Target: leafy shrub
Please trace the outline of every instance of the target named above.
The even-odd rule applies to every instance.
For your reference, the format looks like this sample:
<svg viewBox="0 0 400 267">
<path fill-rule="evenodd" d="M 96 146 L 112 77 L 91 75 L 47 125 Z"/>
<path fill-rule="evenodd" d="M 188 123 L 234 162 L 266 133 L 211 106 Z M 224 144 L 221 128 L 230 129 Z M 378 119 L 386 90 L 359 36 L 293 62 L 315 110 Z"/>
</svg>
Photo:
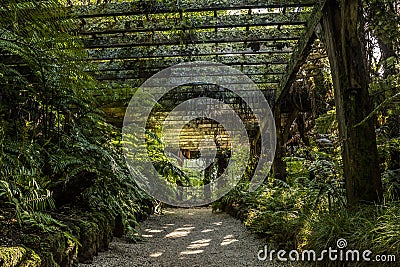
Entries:
<svg viewBox="0 0 400 267">
<path fill-rule="evenodd" d="M 85 204 L 87 209 L 107 211 L 113 215 L 122 214 L 127 229 L 133 229 L 137 223 L 136 218 L 145 206 L 151 206 L 152 200 L 140 191 L 126 167 L 119 142 L 115 140 L 119 134 L 117 130 L 106 123 L 96 105 L 93 95 L 100 91 L 98 84 L 88 71 L 94 69 L 85 61 L 88 56 L 80 39 L 73 33 L 80 24 L 76 19 L 70 18 L 67 9 L 57 0 L 42 1 L 18 0 L 8 0 L 0 2 L 0 74 L 0 82 L 2 89 L 0 108 L 0 192 L 1 208 L 6 204 L 15 210 L 15 214 L 20 224 L 28 223 L 42 227 L 59 224 L 47 212 L 65 203 L 54 203 L 53 196 L 49 189 L 66 185 L 75 178 L 90 174 L 94 178 L 87 184 L 81 184 L 83 192 L 78 195 L 76 203 Z"/>
</svg>

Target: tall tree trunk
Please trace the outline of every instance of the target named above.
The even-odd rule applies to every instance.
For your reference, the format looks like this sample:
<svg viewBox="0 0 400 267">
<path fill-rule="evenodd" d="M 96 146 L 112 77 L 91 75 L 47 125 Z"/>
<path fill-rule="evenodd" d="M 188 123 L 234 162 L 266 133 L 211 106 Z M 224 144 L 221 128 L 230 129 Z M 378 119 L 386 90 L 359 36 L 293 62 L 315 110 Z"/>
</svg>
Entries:
<svg viewBox="0 0 400 267">
<path fill-rule="evenodd" d="M 363 33 L 363 25 L 361 0 L 328 0 L 322 22 L 323 36 L 330 62 L 335 93 L 335 100 L 340 137 L 342 145 L 342 155 L 348 203 L 352 206 L 361 202 L 375 202 L 381 200 L 382 192 L 382 185 L 380 175 L 376 142 L 374 118 L 361 125 L 354 127 L 372 112 L 373 108 L 368 90 L 369 80 L 368 76 Z"/>
</svg>

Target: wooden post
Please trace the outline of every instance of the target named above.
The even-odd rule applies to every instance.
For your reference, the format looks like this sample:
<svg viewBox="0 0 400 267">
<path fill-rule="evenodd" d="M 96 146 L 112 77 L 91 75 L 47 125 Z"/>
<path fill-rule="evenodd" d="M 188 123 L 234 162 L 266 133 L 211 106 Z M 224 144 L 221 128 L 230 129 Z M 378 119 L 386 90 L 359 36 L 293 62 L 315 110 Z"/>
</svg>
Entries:
<svg viewBox="0 0 400 267">
<path fill-rule="evenodd" d="M 286 172 L 286 165 L 284 161 L 283 162 L 284 150 L 284 142 L 282 126 L 280 108 L 275 106 L 274 110 L 274 114 L 276 131 L 276 148 L 275 155 L 272 167 L 272 172 L 275 178 L 285 181 L 287 173 Z"/>
<path fill-rule="evenodd" d="M 335 100 L 339 131 L 342 148 L 342 155 L 348 203 L 350 207 L 361 202 L 373 202 L 380 201 L 382 196 L 382 185 L 380 176 L 376 140 L 374 120 L 372 119 L 359 126 L 354 127 L 372 112 L 373 107 L 368 90 L 369 83 L 364 42 L 362 5 L 360 0 L 328 0 L 323 13 L 322 25 L 324 41 L 330 62 L 335 93 Z"/>
</svg>

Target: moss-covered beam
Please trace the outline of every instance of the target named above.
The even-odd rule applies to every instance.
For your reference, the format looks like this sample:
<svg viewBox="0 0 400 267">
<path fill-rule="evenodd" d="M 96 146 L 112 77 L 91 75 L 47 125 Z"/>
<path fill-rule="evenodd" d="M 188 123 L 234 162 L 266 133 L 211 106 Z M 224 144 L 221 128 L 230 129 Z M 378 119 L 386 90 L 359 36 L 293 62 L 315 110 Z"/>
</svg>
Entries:
<svg viewBox="0 0 400 267">
<path fill-rule="evenodd" d="M 259 13 L 232 15 L 225 15 L 217 17 L 213 15 L 205 16 L 194 13 L 184 13 L 182 18 L 179 13 L 175 13 L 154 17 L 141 15 L 139 16 L 119 16 L 114 19 L 106 18 L 88 18 L 83 21 L 83 25 L 80 34 L 82 35 L 126 33 L 130 33 L 179 30 L 210 29 L 220 29 L 238 27 L 274 26 L 293 25 L 306 25 L 310 12 L 289 12 L 287 13 Z"/>
<path fill-rule="evenodd" d="M 194 44 L 198 45 L 214 43 L 225 43 L 262 42 L 277 41 L 296 40 L 300 38 L 303 29 L 298 27 L 294 29 L 283 29 L 279 30 L 274 28 L 270 29 L 266 28 L 254 29 L 249 30 L 243 29 L 217 31 L 198 31 L 176 32 L 139 33 L 131 35 L 123 35 L 105 36 L 101 37 L 95 36 L 83 39 L 87 48 L 118 47 L 131 47 L 138 46 L 142 47 L 151 46 L 149 47 L 164 45 L 179 45 Z"/>
<path fill-rule="evenodd" d="M 130 70 L 135 71 L 153 71 L 167 68 L 183 62 L 178 58 L 170 58 L 172 59 L 157 60 L 159 59 L 151 60 L 136 60 L 128 61 L 130 60 L 113 61 L 99 62 L 96 69 L 99 71 L 115 71 L 122 70 L 126 71 Z M 274 65 L 268 66 L 264 63 L 260 63 L 258 64 L 241 65 L 239 64 L 236 65 L 232 64 L 231 66 L 241 71 L 245 74 L 284 74 L 284 65 Z"/>
<path fill-rule="evenodd" d="M 211 45 L 202 47 L 201 51 L 198 46 L 192 45 L 188 45 L 186 46 L 165 46 L 161 48 L 153 47 L 111 48 L 93 49 L 87 51 L 92 61 L 96 61 L 128 59 L 143 59 L 160 58 L 161 60 L 173 58 L 179 58 L 179 61 L 192 61 L 191 58 L 197 58 L 201 61 L 201 57 L 206 58 L 227 58 L 226 63 L 237 63 L 240 58 L 247 57 L 250 63 L 256 63 L 256 60 L 251 60 L 252 57 L 260 60 L 260 63 L 277 61 L 287 63 L 291 55 L 291 48 L 282 51 L 270 49 L 265 49 L 253 52 L 250 46 L 248 49 L 244 44 L 241 50 L 229 49 L 229 45 L 220 49 L 220 46 L 215 46 Z M 245 64 L 247 62 L 239 61 Z"/>
<path fill-rule="evenodd" d="M 125 77 L 121 77 L 110 75 L 106 76 L 104 75 L 102 76 L 97 76 L 96 78 L 100 81 L 116 81 L 120 80 L 124 82 L 129 81 L 130 83 L 135 85 L 135 87 L 138 87 L 144 83 L 147 79 L 148 78 L 136 78 L 127 76 Z M 259 75 L 252 75 L 250 77 L 255 84 L 273 84 L 278 85 L 279 83 L 279 76 L 273 76 L 271 77 Z M 244 84 L 237 82 L 231 80 L 235 77 L 229 76 L 230 77 L 226 76 L 226 81 L 221 82 L 220 86 L 227 86 L 231 85 Z M 169 78 L 164 78 L 164 81 L 161 79 L 159 83 L 161 84 L 165 84 L 167 83 Z"/>
<path fill-rule="evenodd" d="M 286 74 L 282 78 L 277 94 L 277 103 L 281 102 L 286 96 L 289 92 L 291 86 L 296 77 L 298 71 L 303 64 L 311 50 L 311 46 L 314 41 L 316 37 L 315 33 L 315 29 L 318 24 L 321 20 L 323 15 L 323 10 L 327 1 L 325 0 L 319 0 L 318 4 L 314 8 L 311 17 L 311 19 L 308 23 L 308 25 L 295 50 L 287 66 Z"/>
<path fill-rule="evenodd" d="M 104 88 L 103 91 L 106 95 L 109 90 L 114 91 L 114 90 L 126 95 L 126 98 L 130 98 L 137 88 L 141 86 L 146 80 L 147 79 L 127 79 L 123 80 L 106 80 L 100 81 Z M 255 82 L 260 90 L 273 91 L 277 89 L 279 85 L 279 83 L 259 83 Z"/>
<path fill-rule="evenodd" d="M 150 77 L 158 72 L 158 70 L 150 71 L 140 71 L 122 70 L 117 71 L 104 71 L 93 75 L 98 81 L 107 80 L 116 80 L 137 79 L 146 79 Z M 281 75 L 275 74 L 248 73 L 247 75 L 256 83 L 279 83 Z M 217 75 L 220 76 L 222 75 Z"/>
<path fill-rule="evenodd" d="M 101 60 L 92 62 L 96 67 L 96 73 L 117 72 L 113 74 L 123 73 L 122 72 L 140 75 L 140 73 L 148 73 L 147 79 L 148 78 L 159 71 L 177 64 L 185 62 L 201 61 L 216 62 L 234 67 L 248 75 L 255 75 L 260 74 L 267 75 L 271 74 L 280 75 L 280 76 L 284 74 L 284 70 L 287 62 L 285 57 L 273 57 L 270 55 L 246 55 L 236 54 L 238 55 L 222 56 L 199 56 L 190 58 L 190 60 L 181 57 L 167 58 L 169 59 L 157 58 L 146 59 L 136 58 L 123 58 L 115 62 L 112 58 L 107 60 Z M 158 61 L 160 63 L 154 63 Z"/>
<path fill-rule="evenodd" d="M 129 15 L 152 14 L 175 12 L 194 12 L 203 11 L 226 10 L 248 9 L 271 8 L 296 7 L 309 7 L 315 4 L 316 0 L 289 0 L 285 1 L 279 0 L 268 0 L 264 1 L 254 0 L 199 0 L 195 1 L 189 0 L 174 1 L 170 0 L 165 1 L 149 0 L 144 1 L 125 2 L 117 3 L 107 3 L 99 5 L 89 5 L 73 6 L 72 12 L 79 17 L 88 17 L 111 16 Z M 72 0 L 72 5 L 75 2 Z"/>
<path fill-rule="evenodd" d="M 171 46 L 175 46 L 174 51 L 184 48 L 196 48 L 209 53 L 218 54 L 226 54 L 234 52 L 237 53 L 239 52 L 244 53 L 254 52 L 259 54 L 266 53 L 274 53 L 278 54 L 287 53 L 292 53 L 298 41 L 298 38 L 291 40 L 285 39 L 287 40 L 277 40 L 249 42 L 221 43 L 217 45 L 214 43 L 203 43 L 195 45 L 193 44 L 180 44 L 182 43 L 158 46 L 159 49 L 171 49 Z M 126 48 L 137 47 L 147 51 L 149 45 L 135 45 L 131 42 L 134 37 L 123 36 L 125 37 L 106 37 L 110 40 L 110 44 L 105 41 L 100 41 L 105 44 L 102 44 L 96 41 L 97 44 L 91 42 L 97 39 L 85 39 L 86 44 L 91 47 L 87 49 L 89 50 L 105 48 Z M 119 42 L 114 42 L 117 38 Z"/>
<path fill-rule="evenodd" d="M 156 59 L 121 60 L 116 61 L 114 60 L 101 61 L 96 63 L 96 69 L 99 71 L 114 71 L 123 70 L 125 71 L 130 70 L 138 72 L 152 72 L 161 70 L 186 61 L 181 58 L 175 58 L 170 58 L 162 60 Z M 270 74 L 283 75 L 286 66 L 284 62 L 272 61 L 267 57 L 263 58 L 257 55 L 257 58 L 263 60 L 259 62 L 250 61 L 243 64 L 239 63 L 240 58 L 234 56 L 230 61 L 228 57 L 205 57 L 207 58 L 198 57 L 191 60 L 197 61 L 201 60 L 222 63 L 224 63 L 241 71 L 245 74 Z"/>
</svg>

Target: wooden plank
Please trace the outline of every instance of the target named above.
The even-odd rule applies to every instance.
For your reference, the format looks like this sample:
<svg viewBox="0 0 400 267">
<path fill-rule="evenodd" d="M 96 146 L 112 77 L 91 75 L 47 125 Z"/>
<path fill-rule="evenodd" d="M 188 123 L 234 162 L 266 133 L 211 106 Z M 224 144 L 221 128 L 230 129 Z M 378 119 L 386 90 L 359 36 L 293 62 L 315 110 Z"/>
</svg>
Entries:
<svg viewBox="0 0 400 267">
<path fill-rule="evenodd" d="M 92 61 L 119 60 L 134 60 L 157 59 L 162 60 L 166 58 L 179 58 L 181 62 L 198 60 L 203 61 L 215 61 L 224 64 L 245 64 L 247 65 L 259 62 L 270 65 L 273 64 L 287 64 L 290 54 L 284 54 L 258 53 L 254 53 L 243 51 L 237 52 L 215 53 L 209 52 L 211 53 L 198 52 L 194 51 L 189 48 L 185 49 L 165 51 L 157 50 L 155 46 L 146 53 L 140 53 L 140 50 L 132 49 L 128 49 L 124 50 L 119 53 L 112 49 L 110 50 L 92 50 L 88 51 L 89 56 Z"/>
<path fill-rule="evenodd" d="M 222 43 L 264 42 L 277 41 L 296 40 L 300 39 L 303 28 L 291 29 L 290 30 L 284 29 L 280 30 L 274 29 L 262 29 L 252 29 L 248 31 L 244 29 L 239 30 L 211 31 L 206 31 L 172 32 L 142 33 L 130 35 L 121 35 L 105 36 L 101 37 L 95 36 L 91 38 L 84 38 L 83 40 L 87 48 L 98 48 L 121 47 L 145 47 L 167 45 L 176 45 L 197 44 L 195 45 Z"/>
<path fill-rule="evenodd" d="M 286 13 L 268 13 L 232 15 L 226 15 L 217 17 L 200 15 L 191 13 L 184 13 L 182 19 L 178 13 L 172 14 L 168 14 L 164 16 L 151 17 L 142 15 L 117 17 L 115 19 L 105 18 L 89 18 L 84 20 L 83 26 L 79 33 L 82 35 L 94 35 L 124 33 L 153 32 L 158 31 L 168 31 L 172 30 L 177 31 L 185 30 L 212 29 L 219 29 L 239 27 L 275 26 L 292 25 L 305 25 L 310 14 L 309 12 L 288 12 Z"/>
<path fill-rule="evenodd" d="M 288 52 L 286 51 L 292 52 L 298 41 L 300 34 L 299 34 L 294 38 L 289 40 L 287 35 L 282 39 L 265 40 L 261 42 L 252 42 L 244 40 L 243 42 L 218 43 L 218 48 L 221 52 L 229 49 L 229 51 L 239 51 L 245 49 L 251 51 L 255 50 L 262 51 L 268 50 L 273 51 L 273 49 L 277 51 Z M 152 43 L 142 43 L 137 41 L 135 35 L 117 35 L 85 38 L 82 38 L 85 45 L 88 49 L 107 48 L 139 47 L 145 47 L 152 46 Z M 154 45 L 193 45 L 194 40 L 191 39 L 187 40 L 182 40 L 179 38 L 174 40 L 170 39 L 166 40 L 166 35 L 162 39 L 152 38 L 157 40 Z M 207 40 L 203 42 L 196 44 L 202 47 L 215 46 L 215 42 L 211 40 Z M 253 43 L 260 45 L 259 46 L 252 47 Z"/>
<path fill-rule="evenodd" d="M 113 90 L 118 90 L 114 88 L 124 88 L 127 90 L 123 93 L 125 94 L 130 98 L 135 91 L 135 89 L 141 86 L 147 79 L 127 79 L 123 80 L 105 80 L 101 81 L 101 85 L 103 86 L 105 91 L 107 91 L 107 88 Z M 259 83 L 255 82 L 259 89 L 269 91 L 278 89 L 279 83 Z"/>
<path fill-rule="evenodd" d="M 323 10 L 327 1 L 325 0 L 319 0 L 319 2 L 314 8 L 312 13 L 313 13 L 304 34 L 300 40 L 287 66 L 286 74 L 282 78 L 276 97 L 277 97 L 277 103 L 280 103 L 287 95 L 292 84 L 296 78 L 297 73 L 302 65 L 303 65 L 307 57 L 310 52 L 312 44 L 316 38 L 315 31 L 316 26 L 320 23 L 323 15 Z"/>
<path fill-rule="evenodd" d="M 105 76 L 95 76 L 95 78 L 101 82 L 104 81 L 117 81 L 119 80 L 124 81 L 128 81 L 126 80 L 133 82 L 136 86 L 137 87 L 139 86 L 148 79 L 147 77 L 143 78 L 138 78 L 126 76 L 126 77 L 113 76 L 111 75 L 107 76 L 103 75 Z M 280 77 L 275 77 L 275 79 L 268 79 L 268 76 L 265 77 L 261 75 L 252 75 L 254 76 L 250 76 L 250 77 L 255 84 L 279 84 Z M 225 82 L 220 84 L 221 86 L 225 86 L 242 84 L 244 83 L 239 83 L 234 81 L 230 81 L 229 77 L 226 77 L 226 81 Z M 168 81 L 168 77 L 163 80 Z"/>
<path fill-rule="evenodd" d="M 81 18 L 107 16 L 112 16 L 150 14 L 154 14 L 174 12 L 196 12 L 203 11 L 226 10 L 248 9 L 271 8 L 296 7 L 309 7 L 315 4 L 316 0 L 289 0 L 285 1 L 277 0 L 268 0 L 264 1 L 254 0 L 221 0 L 217 1 L 205 0 L 199 0 L 195 1 L 189 0 L 185 0 L 175 1 L 170 0 L 166 1 L 139 1 L 115 3 L 107 3 L 99 5 L 89 5 L 73 6 L 71 11 L 75 15 Z"/>
<path fill-rule="evenodd" d="M 145 71 L 150 71 L 152 72 L 162 70 L 183 62 L 179 60 L 175 60 L 171 59 L 165 60 L 150 60 L 128 61 L 122 61 L 116 62 L 114 61 L 100 62 L 96 64 L 96 69 L 99 71 L 116 71 L 120 70 L 129 71 L 127 70 L 138 71 L 140 70 Z M 231 66 L 241 71 L 245 74 L 284 74 L 284 65 L 278 65 L 268 66 L 267 67 L 265 63 L 261 64 L 262 63 L 255 65 L 248 65 L 232 64 Z"/>
<path fill-rule="evenodd" d="M 100 81 L 105 80 L 116 80 L 137 79 L 146 79 L 157 73 L 159 71 L 139 71 L 141 72 L 133 71 L 129 71 L 121 70 L 119 71 L 105 71 L 93 74 L 96 79 Z M 279 83 L 281 75 L 277 74 L 269 74 L 249 73 L 248 76 L 256 83 Z M 227 78 L 231 77 L 233 78 L 235 77 L 231 75 L 227 75 Z M 218 78 L 225 75 L 217 74 Z M 185 77 L 180 75 L 179 77 Z"/>
<path fill-rule="evenodd" d="M 232 55 L 217 56 L 201 56 L 189 58 L 171 57 L 172 58 L 165 57 L 160 60 L 160 58 L 146 59 L 135 59 L 107 60 L 91 61 L 98 70 L 121 70 L 119 69 L 127 70 L 150 69 L 164 69 L 183 62 L 204 61 L 216 62 L 241 69 L 242 65 L 244 69 L 253 68 L 261 69 L 266 72 L 281 72 L 285 71 L 285 66 L 286 62 L 273 61 L 266 55 L 254 55 L 250 54 L 244 55 L 239 54 L 237 55 L 230 54 Z"/>
</svg>

